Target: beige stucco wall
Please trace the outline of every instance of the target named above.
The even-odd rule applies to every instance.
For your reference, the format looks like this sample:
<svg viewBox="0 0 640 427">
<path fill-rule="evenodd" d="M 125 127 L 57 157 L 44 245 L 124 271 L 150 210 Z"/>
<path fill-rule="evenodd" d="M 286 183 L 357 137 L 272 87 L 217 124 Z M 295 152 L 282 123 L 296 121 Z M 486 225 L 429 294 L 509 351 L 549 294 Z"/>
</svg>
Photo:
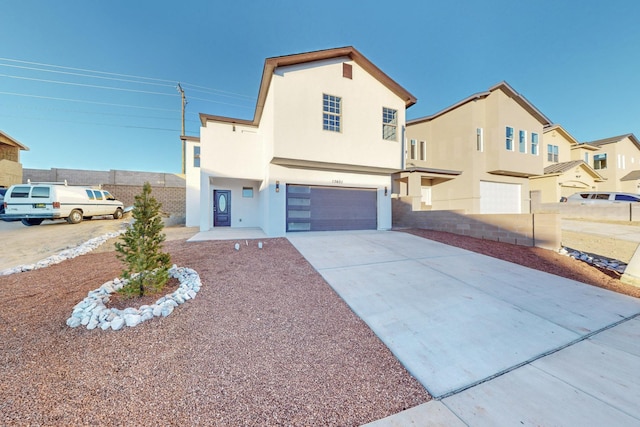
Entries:
<svg viewBox="0 0 640 427">
<path fill-rule="evenodd" d="M 404 102 L 386 87 L 382 85 L 356 63 L 345 58 L 339 58 L 332 60 L 277 68 L 272 81 L 272 90 L 275 95 L 273 109 L 278 112 L 274 117 L 274 157 L 299 159 L 326 162 L 374 166 L 399 169 L 401 164 L 401 144 L 402 126 L 405 122 Z M 342 98 L 342 131 L 336 132 L 323 130 L 323 94 L 338 96 Z M 395 141 L 384 140 L 382 136 L 382 106 L 398 110 L 397 137 Z M 352 65 L 352 79 L 342 77 L 342 65 L 345 61 Z"/>
<path fill-rule="evenodd" d="M 598 185 L 598 190 L 603 191 L 617 191 L 637 193 L 640 192 L 637 181 L 620 181 L 623 177 L 632 171 L 640 169 L 640 152 L 635 144 L 627 137 L 619 142 L 603 145 L 600 148 L 599 154 L 603 153 L 607 153 L 607 168 L 597 170 L 606 180 Z"/>
<path fill-rule="evenodd" d="M 541 144 L 541 156 L 543 160 L 543 168 L 544 168 L 557 163 L 567 162 L 573 160 L 582 160 L 582 158 L 572 158 L 572 148 L 573 142 L 569 139 L 561 132 L 556 129 L 554 129 L 544 133 L 542 138 L 543 144 Z M 548 161 L 548 145 L 553 145 L 558 146 L 558 162 Z"/>
<path fill-rule="evenodd" d="M 426 141 L 427 153 L 425 162 L 407 158 L 407 167 L 413 166 L 462 171 L 462 174 L 453 179 L 432 184 L 432 210 L 460 210 L 470 213 L 480 213 L 480 181 L 487 181 L 521 185 L 521 212 L 529 212 L 529 182 L 527 178 L 488 172 L 499 170 L 507 173 L 522 173 L 538 175 L 543 174 L 542 151 L 542 141 L 543 125 L 516 102 L 500 90 L 496 90 L 485 98 L 470 101 L 427 122 L 411 124 L 407 126 L 407 140 Z M 506 150 L 506 126 L 514 128 L 514 151 Z M 538 134 L 539 146 L 539 155 L 531 155 L 531 134 L 534 132 Z M 519 130 L 526 130 L 526 153 L 519 152 L 518 141 Z M 483 151 L 478 151 L 476 142 L 477 128 L 483 128 Z M 409 196 L 420 197 L 420 188 L 409 185 Z"/>
</svg>

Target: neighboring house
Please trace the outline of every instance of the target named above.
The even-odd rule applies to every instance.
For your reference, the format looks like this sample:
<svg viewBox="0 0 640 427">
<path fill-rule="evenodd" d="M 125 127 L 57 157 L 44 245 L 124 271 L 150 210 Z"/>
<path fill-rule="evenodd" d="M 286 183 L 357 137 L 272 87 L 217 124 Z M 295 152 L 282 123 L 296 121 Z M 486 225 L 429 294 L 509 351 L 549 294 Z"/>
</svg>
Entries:
<svg viewBox="0 0 640 427">
<path fill-rule="evenodd" d="M 0 130 L 0 188 L 5 188 L 14 184 L 18 184 L 22 183 L 22 165 L 20 162 L 20 151 L 24 150 L 28 152 L 29 148 Z"/>
<path fill-rule="evenodd" d="M 530 212 L 529 187 L 529 177 L 543 174 L 542 134 L 544 127 L 551 124 L 547 117 L 504 81 L 483 92 L 475 94 L 433 115 L 408 121 L 406 133 L 407 144 L 406 161 L 402 171 L 394 174 L 394 193 L 401 197 L 414 198 L 413 210 L 460 210 L 466 213 L 526 213 Z"/>
<path fill-rule="evenodd" d="M 187 170 L 187 225 L 206 230 L 216 227 L 260 227 L 268 236 L 280 236 L 291 231 L 354 229 L 391 229 L 391 173 L 401 169 L 405 109 L 416 103 L 416 98 L 385 74 L 353 47 L 338 48 L 266 59 L 253 120 L 249 120 L 201 114 L 200 138 L 185 137 Z"/>
<path fill-rule="evenodd" d="M 635 193 L 640 193 L 640 142 L 632 133 L 608 138 L 584 143 L 584 146 L 589 146 L 600 149 L 592 156 L 593 168 L 606 179 L 598 185 L 598 190 L 603 191 L 613 191 Z"/>
<path fill-rule="evenodd" d="M 556 124 L 545 128 L 543 134 L 543 156 L 544 175 L 530 177 L 530 190 L 540 192 L 540 203 L 552 203 L 559 202 L 562 197 L 567 197 L 579 191 L 595 190 L 600 183 L 604 181 L 603 177 L 589 165 L 589 160 L 593 158 L 594 153 L 598 152 L 599 148 L 585 144 L 581 144 L 560 125 Z"/>
</svg>

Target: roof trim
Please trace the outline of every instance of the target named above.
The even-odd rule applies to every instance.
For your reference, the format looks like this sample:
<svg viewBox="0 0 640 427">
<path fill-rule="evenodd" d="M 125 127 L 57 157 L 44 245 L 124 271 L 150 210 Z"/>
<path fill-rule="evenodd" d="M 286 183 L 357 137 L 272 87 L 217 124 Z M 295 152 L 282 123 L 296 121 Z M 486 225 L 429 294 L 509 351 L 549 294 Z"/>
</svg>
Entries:
<svg viewBox="0 0 640 427">
<path fill-rule="evenodd" d="M 200 114 L 201 121 L 204 127 L 207 120 L 229 123 L 248 124 L 254 126 L 258 126 L 260 122 L 270 85 L 275 69 L 279 67 L 302 64 L 318 61 L 343 57 L 347 57 L 354 61 L 377 80 L 388 88 L 405 102 L 405 107 L 408 108 L 417 102 L 417 98 L 392 79 L 352 46 L 343 47 L 309 52 L 277 57 L 267 58 L 264 65 L 255 112 L 252 120 L 243 120 L 220 116 L 209 116 Z"/>
<path fill-rule="evenodd" d="M 298 159 L 275 157 L 271 159 L 271 164 L 302 169 L 308 169 L 330 171 L 360 173 L 382 175 L 389 175 L 398 170 L 396 169 L 372 166 L 348 164 Z"/>
<path fill-rule="evenodd" d="M 21 150 L 26 151 L 30 151 L 30 149 L 25 145 L 21 143 L 14 138 L 2 131 L 0 131 L 0 137 L 3 137 L 16 146 Z"/>
<path fill-rule="evenodd" d="M 635 144 L 638 149 L 640 149 L 640 140 L 632 133 L 627 134 L 621 135 L 588 142 L 584 143 L 595 146 L 608 145 L 606 144 L 616 143 L 626 138 L 628 138 Z"/>
<path fill-rule="evenodd" d="M 412 125 L 430 121 L 436 118 L 460 107 L 472 101 L 486 98 L 493 92 L 497 90 L 501 90 L 508 96 L 513 99 L 522 107 L 533 116 L 542 124 L 547 127 L 553 123 L 547 117 L 523 96 L 514 90 L 505 80 L 493 86 L 487 91 L 479 92 L 468 97 L 432 115 L 414 119 L 407 121 L 407 125 Z"/>
</svg>

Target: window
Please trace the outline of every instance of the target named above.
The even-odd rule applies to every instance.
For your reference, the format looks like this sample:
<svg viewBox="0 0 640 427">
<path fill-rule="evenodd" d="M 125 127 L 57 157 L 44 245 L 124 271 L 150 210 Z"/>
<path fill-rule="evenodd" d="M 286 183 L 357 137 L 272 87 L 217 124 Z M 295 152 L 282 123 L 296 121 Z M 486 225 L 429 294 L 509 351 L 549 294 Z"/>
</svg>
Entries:
<svg viewBox="0 0 640 427">
<path fill-rule="evenodd" d="M 397 141 L 397 110 L 383 107 L 383 111 L 382 115 L 383 121 L 383 138 L 386 140 L 390 140 Z"/>
<path fill-rule="evenodd" d="M 589 153 L 584 153 L 584 162 L 587 164 L 589 164 Z"/>
<path fill-rule="evenodd" d="M 593 156 L 594 162 L 594 169 L 598 170 L 599 169 L 606 169 L 607 167 L 607 157 L 606 153 L 602 153 L 604 154 L 597 154 Z"/>
<path fill-rule="evenodd" d="M 245 198 L 253 198 L 253 188 L 251 187 L 243 187 L 242 190 L 242 197 Z"/>
<path fill-rule="evenodd" d="M 94 200 L 95 198 L 92 190 L 86 190 L 87 195 L 90 200 Z"/>
<path fill-rule="evenodd" d="M 531 133 L 531 154 L 535 155 L 539 155 L 538 148 L 539 143 L 538 138 L 538 134 L 536 133 Z"/>
<path fill-rule="evenodd" d="M 114 196 L 109 193 L 108 191 L 104 191 L 105 198 L 106 200 L 110 200 L 111 201 L 116 200 Z"/>
<path fill-rule="evenodd" d="M 102 200 L 103 198 L 102 193 L 99 191 L 94 191 L 94 193 L 96 200 Z"/>
<path fill-rule="evenodd" d="M 420 141 L 420 160 L 424 161 L 425 159 L 426 161 L 426 142 L 424 141 Z"/>
<path fill-rule="evenodd" d="M 477 151 L 482 152 L 483 152 L 483 129 L 481 128 L 477 128 L 476 133 L 476 141 Z"/>
<path fill-rule="evenodd" d="M 620 194 L 616 194 L 615 196 L 615 200 L 618 201 L 619 201 L 640 202 L 640 198 L 637 197 L 632 195 Z"/>
<path fill-rule="evenodd" d="M 29 197 L 30 187 L 16 187 L 12 190 L 11 194 L 11 198 L 27 198 Z"/>
<path fill-rule="evenodd" d="M 618 168 L 621 169 L 626 169 L 625 160 L 625 156 L 620 154 L 619 153 L 617 158 L 618 162 Z"/>
<path fill-rule="evenodd" d="M 196 167 L 200 167 L 200 146 L 194 146 L 193 149 L 193 157 L 194 155 L 193 166 Z"/>
<path fill-rule="evenodd" d="M 413 139 L 411 139 L 410 144 L 410 159 L 416 159 L 416 152 L 417 144 L 417 140 Z"/>
<path fill-rule="evenodd" d="M 559 154 L 559 150 L 557 145 L 553 145 L 549 144 L 547 146 L 547 160 L 550 162 L 558 162 Z"/>
<path fill-rule="evenodd" d="M 34 187 L 32 191 L 31 196 L 33 198 L 49 198 L 50 196 L 50 187 Z"/>
<path fill-rule="evenodd" d="M 323 94 L 323 129 L 326 130 L 336 132 L 341 132 L 341 97 L 331 95 Z"/>
<path fill-rule="evenodd" d="M 519 152 L 522 153 L 526 153 L 526 131 L 520 130 L 519 133 Z"/>
<path fill-rule="evenodd" d="M 513 151 L 513 128 L 511 127 L 506 127 L 506 149 L 510 151 Z"/>
</svg>

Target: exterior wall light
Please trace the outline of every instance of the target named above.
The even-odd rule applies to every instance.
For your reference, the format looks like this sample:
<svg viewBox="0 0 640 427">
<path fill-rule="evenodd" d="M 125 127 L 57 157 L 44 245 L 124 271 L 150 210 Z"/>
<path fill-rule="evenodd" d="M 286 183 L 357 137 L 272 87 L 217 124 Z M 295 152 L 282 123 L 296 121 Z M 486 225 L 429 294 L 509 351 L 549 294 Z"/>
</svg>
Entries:
<svg viewBox="0 0 640 427">
<path fill-rule="evenodd" d="M 276 181 L 275 187 L 275 191 L 277 194 L 280 190 L 280 185 L 279 181 Z"/>
<path fill-rule="evenodd" d="M 387 196 L 388 192 L 388 190 L 387 186 L 385 186 L 384 191 L 384 196 Z"/>
</svg>

